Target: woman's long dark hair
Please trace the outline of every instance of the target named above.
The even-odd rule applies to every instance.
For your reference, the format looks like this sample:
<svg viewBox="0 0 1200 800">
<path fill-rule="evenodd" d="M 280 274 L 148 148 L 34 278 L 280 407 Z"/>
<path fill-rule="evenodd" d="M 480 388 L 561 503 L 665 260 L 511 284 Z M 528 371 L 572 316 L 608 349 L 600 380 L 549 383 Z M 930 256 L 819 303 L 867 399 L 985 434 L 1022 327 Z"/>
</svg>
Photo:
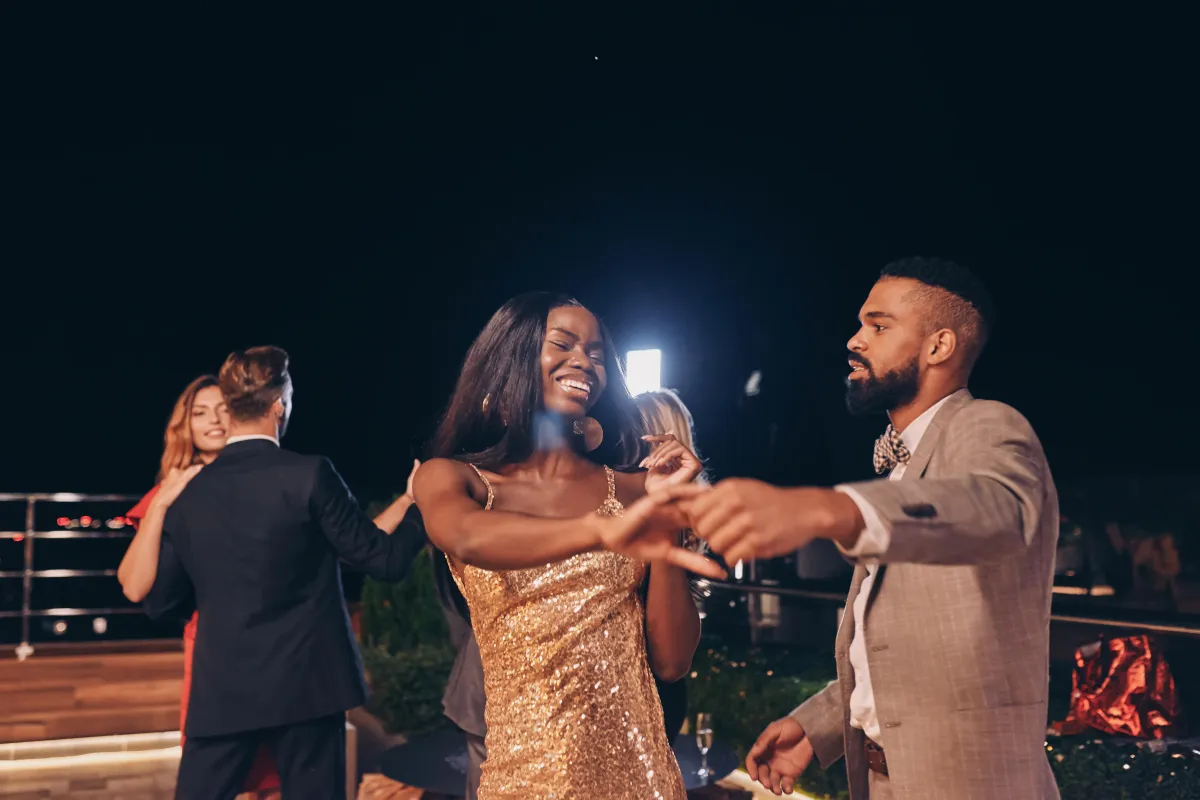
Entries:
<svg viewBox="0 0 1200 800">
<path fill-rule="evenodd" d="M 432 442 L 430 456 L 464 460 L 489 470 L 524 461 L 534 454 L 535 417 L 543 407 L 543 383 L 540 363 L 548 316 L 553 309 L 566 306 L 583 307 L 575 298 L 550 292 L 531 292 L 512 298 L 495 313 L 469 349 L 455 389 Z M 624 371 L 608 329 L 600 322 L 608 384 L 590 413 L 604 427 L 603 443 L 586 457 L 619 470 L 633 470 L 643 456 L 644 422 L 628 391 Z"/>
</svg>

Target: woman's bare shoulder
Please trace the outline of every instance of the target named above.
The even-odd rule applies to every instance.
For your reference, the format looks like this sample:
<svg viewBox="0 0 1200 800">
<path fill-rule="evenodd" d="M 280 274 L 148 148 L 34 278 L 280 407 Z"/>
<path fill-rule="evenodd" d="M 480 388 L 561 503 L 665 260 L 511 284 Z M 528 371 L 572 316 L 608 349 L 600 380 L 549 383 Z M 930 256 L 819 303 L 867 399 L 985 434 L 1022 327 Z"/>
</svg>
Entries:
<svg viewBox="0 0 1200 800">
<path fill-rule="evenodd" d="M 481 495 L 486 496 L 486 489 L 480 476 L 469 463 L 447 458 L 434 458 L 422 464 L 414 479 L 414 493 L 419 503 L 423 488 L 426 495 L 433 493 L 457 492 L 476 499 Z"/>
</svg>

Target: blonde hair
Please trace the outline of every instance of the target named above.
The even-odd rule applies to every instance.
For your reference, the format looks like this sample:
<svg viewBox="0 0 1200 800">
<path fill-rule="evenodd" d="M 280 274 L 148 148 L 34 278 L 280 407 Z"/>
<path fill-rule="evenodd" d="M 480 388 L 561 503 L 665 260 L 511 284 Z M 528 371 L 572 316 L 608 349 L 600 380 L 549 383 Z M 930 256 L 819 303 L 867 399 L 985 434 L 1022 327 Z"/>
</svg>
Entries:
<svg viewBox="0 0 1200 800">
<path fill-rule="evenodd" d="M 661 435 L 671 433 L 686 447 L 700 457 L 694 441 L 694 424 L 692 415 L 677 393 L 670 389 L 659 389 L 637 395 L 634 400 L 644 420 L 648 433 Z M 708 483 L 707 478 L 703 472 L 696 479 L 697 483 Z"/>
<path fill-rule="evenodd" d="M 219 386 L 218 379 L 211 375 L 202 375 L 189 383 L 177 400 L 168 421 L 164 435 L 164 448 L 156 481 L 161 482 L 171 470 L 177 468 L 182 469 L 198 463 L 199 454 L 195 447 L 192 436 L 191 417 L 196 396 L 203 389 L 214 386 Z"/>
</svg>

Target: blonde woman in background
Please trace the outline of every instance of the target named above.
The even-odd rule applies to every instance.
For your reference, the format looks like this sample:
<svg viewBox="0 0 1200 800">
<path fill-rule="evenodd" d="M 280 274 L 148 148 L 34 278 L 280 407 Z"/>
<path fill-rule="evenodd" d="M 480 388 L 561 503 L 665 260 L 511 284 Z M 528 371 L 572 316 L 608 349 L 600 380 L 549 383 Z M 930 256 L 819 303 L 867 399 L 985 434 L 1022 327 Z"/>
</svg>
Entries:
<svg viewBox="0 0 1200 800">
<path fill-rule="evenodd" d="M 659 389 L 637 395 L 634 400 L 644 419 L 648 432 L 655 434 L 673 433 L 679 442 L 699 456 L 694 440 L 694 426 L 692 414 L 675 391 L 670 389 Z M 703 470 L 693 481 L 707 486 L 707 478 Z"/>
<path fill-rule="evenodd" d="M 658 435 L 673 434 L 682 445 L 699 457 L 694 440 L 694 427 L 692 415 L 677 393 L 670 389 L 660 389 L 636 395 L 634 401 L 642 415 L 648 433 Z M 668 740 L 673 742 L 687 717 L 688 705 L 686 677 L 670 683 L 656 677 L 655 681 L 663 708 Z M 700 552 L 705 544 L 689 531 L 684 533 L 684 546 Z M 708 479 L 702 470 L 693 481 L 707 486 Z M 693 598 L 698 600 L 693 581 Z"/>
</svg>

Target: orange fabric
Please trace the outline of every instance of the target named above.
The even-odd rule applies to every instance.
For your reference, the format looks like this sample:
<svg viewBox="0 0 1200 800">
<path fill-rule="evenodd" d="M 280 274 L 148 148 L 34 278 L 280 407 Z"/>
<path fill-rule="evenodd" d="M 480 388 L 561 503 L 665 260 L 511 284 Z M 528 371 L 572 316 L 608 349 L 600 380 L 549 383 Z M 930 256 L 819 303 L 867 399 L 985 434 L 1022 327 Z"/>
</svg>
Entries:
<svg viewBox="0 0 1200 800">
<path fill-rule="evenodd" d="M 280 781 L 272 754 L 267 747 L 263 746 L 257 755 L 250 773 L 243 788 L 243 792 L 264 792 L 280 789 Z M 180 729 L 181 733 L 181 745 L 185 738 L 182 734 L 186 724 L 187 712 L 190 695 L 195 640 L 198 623 L 198 612 L 194 612 L 184 630 L 184 672 L 182 684 Z M 144 517 L 150 502 L 158 490 L 157 484 L 126 515 L 136 529 Z"/>
<path fill-rule="evenodd" d="M 1071 708 L 1066 720 L 1053 726 L 1062 734 L 1079 733 L 1089 728 L 1107 733 L 1145 739 L 1163 739 L 1181 722 L 1182 710 L 1173 677 L 1157 641 L 1145 635 L 1108 639 L 1076 650 Z"/>
</svg>

